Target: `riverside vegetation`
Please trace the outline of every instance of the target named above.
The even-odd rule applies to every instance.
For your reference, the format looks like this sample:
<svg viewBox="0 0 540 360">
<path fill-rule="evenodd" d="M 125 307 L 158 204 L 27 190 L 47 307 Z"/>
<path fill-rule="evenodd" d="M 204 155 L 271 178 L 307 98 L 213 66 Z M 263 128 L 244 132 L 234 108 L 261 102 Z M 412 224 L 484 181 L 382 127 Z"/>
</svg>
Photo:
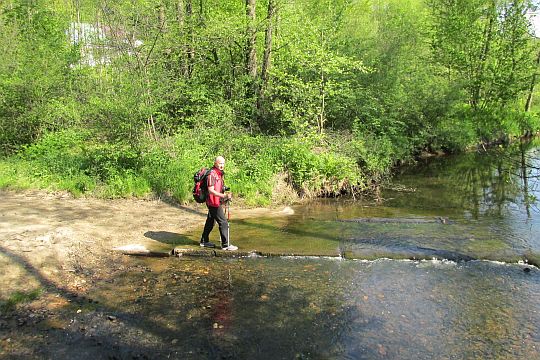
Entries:
<svg viewBox="0 0 540 360">
<path fill-rule="evenodd" d="M 211 164 L 215 155 L 222 154 L 227 160 L 228 184 L 248 206 L 294 201 L 297 197 L 332 196 L 362 192 L 387 179 L 393 167 L 424 152 L 453 152 L 538 132 L 540 121 L 534 99 L 540 51 L 529 16 L 536 9 L 532 1 L 482 0 L 294 0 L 168 0 L 157 3 L 144 0 L 52 0 L 6 0 L 0 7 L 0 188 L 43 188 L 106 198 L 157 195 L 185 203 L 191 199 L 192 174 L 202 166 Z"/>
</svg>

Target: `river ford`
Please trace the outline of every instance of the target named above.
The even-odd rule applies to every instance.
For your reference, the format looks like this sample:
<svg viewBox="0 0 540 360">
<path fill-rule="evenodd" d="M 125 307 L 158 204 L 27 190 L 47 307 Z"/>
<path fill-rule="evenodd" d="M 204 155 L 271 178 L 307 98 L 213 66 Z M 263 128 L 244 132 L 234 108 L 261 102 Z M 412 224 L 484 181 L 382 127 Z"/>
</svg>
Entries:
<svg viewBox="0 0 540 360">
<path fill-rule="evenodd" d="M 537 208 L 537 149 L 517 146 L 508 150 L 435 159 L 404 170 L 382 194 L 382 201 L 321 200 L 294 208 L 294 214 L 286 216 L 262 212 L 248 218 L 231 207 L 231 239 L 246 256 L 226 257 L 215 255 L 154 258 L 121 256 L 108 251 L 115 246 L 142 240 L 168 251 L 175 247 L 196 247 L 204 216 L 200 209 L 184 209 L 140 202 L 130 210 L 141 211 L 133 217 L 122 204 L 113 209 L 110 203 L 91 204 L 76 200 L 49 199 L 56 205 L 41 209 L 46 219 L 57 221 L 49 228 L 36 211 L 33 224 L 21 223 L 34 213 L 21 195 L 8 195 L 5 199 L 18 199 L 19 207 L 4 208 L 2 265 L 4 269 L 0 331 L 0 355 L 7 358 L 86 359 L 105 358 L 256 359 L 509 359 L 538 358 L 540 354 L 540 273 L 538 269 L 540 213 Z M 73 246 L 63 253 L 55 245 L 71 238 Z M 18 245 L 30 231 L 34 242 L 31 247 Z M 11 307 L 15 293 L 27 300 Z M 97 245 L 105 250 L 97 256 L 90 255 Z M 185 232 L 175 221 L 182 216 L 185 224 Z M 109 230 L 109 239 L 100 234 Z M 17 224 L 16 211 L 22 218 Z M 217 240 L 217 227 L 212 235 Z"/>
</svg>

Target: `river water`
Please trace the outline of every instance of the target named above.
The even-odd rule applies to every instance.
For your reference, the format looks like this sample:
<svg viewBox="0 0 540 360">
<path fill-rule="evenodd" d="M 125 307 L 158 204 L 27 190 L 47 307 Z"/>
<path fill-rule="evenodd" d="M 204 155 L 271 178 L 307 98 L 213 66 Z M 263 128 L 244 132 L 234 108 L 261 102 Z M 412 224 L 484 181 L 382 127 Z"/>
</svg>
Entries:
<svg viewBox="0 0 540 360">
<path fill-rule="evenodd" d="M 124 333 L 142 331 L 152 336 L 126 337 L 124 345 L 155 357 L 214 359 L 534 359 L 540 358 L 540 272 L 537 267 L 540 257 L 540 212 L 536 204 L 540 193 L 536 178 L 540 165 L 538 148 L 530 144 L 486 153 L 476 153 L 433 159 L 402 170 L 391 186 L 383 189 L 381 201 L 325 200 L 294 208 L 295 215 L 269 219 L 231 220 L 231 238 L 240 248 L 258 253 L 290 254 L 286 256 L 259 256 L 235 258 L 197 258 L 133 259 L 141 271 L 127 273 L 112 284 L 96 291 L 96 297 L 132 319 Z M 196 241 L 199 233 L 185 235 Z M 117 297 L 118 293 L 129 293 L 128 297 Z"/>
</svg>

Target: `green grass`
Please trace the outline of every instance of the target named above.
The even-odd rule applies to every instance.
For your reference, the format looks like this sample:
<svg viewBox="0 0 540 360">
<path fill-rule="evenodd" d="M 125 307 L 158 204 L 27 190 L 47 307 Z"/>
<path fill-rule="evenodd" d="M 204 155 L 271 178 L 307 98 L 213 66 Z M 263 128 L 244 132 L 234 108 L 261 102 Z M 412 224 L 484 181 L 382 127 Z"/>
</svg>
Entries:
<svg viewBox="0 0 540 360">
<path fill-rule="evenodd" d="M 29 302 L 34 300 L 38 298 L 42 294 L 43 290 L 41 289 L 36 289 L 29 292 L 25 292 L 17 291 L 11 294 L 8 299 L 4 300 L 0 300 L 0 313 L 3 314 L 13 310 L 19 304 Z"/>
<path fill-rule="evenodd" d="M 210 168 L 216 155 L 223 155 L 227 159 L 226 172 L 226 183 L 237 197 L 241 197 L 246 205 L 269 205 L 275 197 L 276 179 L 285 174 L 285 182 L 299 193 L 314 196 L 349 189 L 367 181 L 357 165 L 358 159 L 329 145 L 327 139 L 319 136 L 305 137 L 294 136 L 282 138 L 263 136 L 253 136 L 237 129 L 228 133 L 211 129 L 182 130 L 177 135 L 157 141 L 142 141 L 134 145 L 123 143 L 111 143 L 94 138 L 89 132 L 70 130 L 47 134 L 40 141 L 24 148 L 15 155 L 0 161 L 0 188 L 26 189 L 33 188 L 68 191 L 75 196 L 93 196 L 101 198 L 144 197 L 152 194 L 165 195 L 183 203 L 191 201 L 192 179 L 194 173 L 204 166 Z"/>
</svg>

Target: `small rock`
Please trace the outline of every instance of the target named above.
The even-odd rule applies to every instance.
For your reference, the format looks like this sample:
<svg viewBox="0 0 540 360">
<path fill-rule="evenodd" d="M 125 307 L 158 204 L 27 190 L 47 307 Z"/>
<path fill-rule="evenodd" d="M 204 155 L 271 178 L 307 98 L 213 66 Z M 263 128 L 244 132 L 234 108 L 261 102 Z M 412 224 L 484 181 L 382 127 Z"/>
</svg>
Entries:
<svg viewBox="0 0 540 360">
<path fill-rule="evenodd" d="M 526 273 L 528 273 L 532 270 L 530 268 L 526 267 L 522 270 Z"/>
<path fill-rule="evenodd" d="M 108 315 L 107 318 L 108 320 L 112 321 L 116 321 L 117 319 L 117 317 L 112 315 Z"/>
<path fill-rule="evenodd" d="M 379 355 L 384 356 L 386 356 L 387 353 L 385 347 L 383 345 L 379 344 L 378 345 L 378 351 Z"/>
<path fill-rule="evenodd" d="M 293 209 L 290 207 L 285 207 L 281 212 L 282 214 L 287 215 L 293 215 L 295 213 Z"/>
<path fill-rule="evenodd" d="M 171 345 L 172 343 L 173 345 L 177 343 L 178 343 L 178 339 L 174 339 L 171 341 Z"/>
</svg>

